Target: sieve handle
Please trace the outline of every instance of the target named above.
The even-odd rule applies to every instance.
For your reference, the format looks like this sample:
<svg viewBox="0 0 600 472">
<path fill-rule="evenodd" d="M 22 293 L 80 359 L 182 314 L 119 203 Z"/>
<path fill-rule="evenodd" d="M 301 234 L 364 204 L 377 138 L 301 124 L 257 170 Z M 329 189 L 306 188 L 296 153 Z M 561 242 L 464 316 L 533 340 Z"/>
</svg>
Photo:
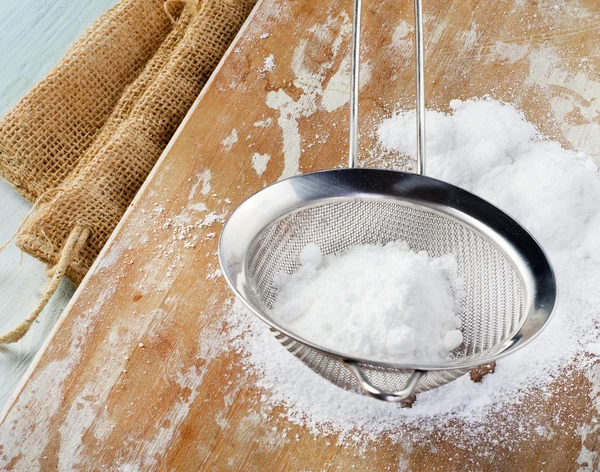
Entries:
<svg viewBox="0 0 600 472">
<path fill-rule="evenodd" d="M 424 52 L 422 6 L 422 0 L 414 0 L 415 30 L 416 115 L 416 173 L 424 176 L 426 159 L 425 146 L 425 95 L 424 72 Z M 350 108 L 349 159 L 349 168 L 355 168 L 358 164 L 358 132 L 360 65 L 360 45 L 362 0 L 354 0 L 353 15 L 351 65 Z"/>
<path fill-rule="evenodd" d="M 417 162 L 416 171 L 418 175 L 425 175 L 426 154 L 425 145 L 425 95 L 424 72 L 424 47 L 423 34 L 422 5 L 421 0 L 414 0 L 415 28 L 415 52 L 416 74 L 416 136 L 417 140 L 416 153 L 416 158 Z"/>
<path fill-rule="evenodd" d="M 349 168 L 355 168 L 358 164 L 358 121 L 359 107 L 358 103 L 359 97 L 360 51 L 361 19 L 362 0 L 354 0 L 353 11 L 352 41 L 351 62 L 350 108 L 349 159 Z"/>
<path fill-rule="evenodd" d="M 419 370 L 414 370 L 413 374 L 409 377 L 404 389 L 394 392 L 388 392 L 382 391 L 371 384 L 366 376 L 357 363 L 352 361 L 345 361 L 345 365 L 356 378 L 364 392 L 378 399 L 390 402 L 399 402 L 404 400 L 411 396 L 422 378 L 427 372 Z"/>
</svg>

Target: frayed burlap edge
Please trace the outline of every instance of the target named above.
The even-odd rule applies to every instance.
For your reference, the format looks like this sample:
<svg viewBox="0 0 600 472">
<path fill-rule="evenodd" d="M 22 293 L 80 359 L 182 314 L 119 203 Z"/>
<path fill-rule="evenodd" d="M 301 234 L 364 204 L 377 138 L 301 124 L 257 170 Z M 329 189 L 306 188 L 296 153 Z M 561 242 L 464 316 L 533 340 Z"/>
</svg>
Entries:
<svg viewBox="0 0 600 472">
<path fill-rule="evenodd" d="M 0 336 L 0 343 L 8 343 L 17 341 L 24 336 L 56 290 L 63 276 L 66 276 L 77 283 L 84 277 L 91 263 L 90 261 L 82 260 L 82 254 L 92 232 L 88 226 L 75 222 L 75 225 L 71 231 L 58 252 L 51 240 L 44 232 L 44 228 L 40 229 L 48 244 L 37 256 L 52 267 L 48 269 L 49 281 L 43 293 L 31 314 L 12 331 Z M 19 246 L 30 243 L 39 245 L 39 239 L 34 242 L 34 237 L 23 232 L 19 237 Z M 251 0 L 240 0 L 239 3 L 244 4 L 245 13 L 237 29 L 239 29 L 255 3 Z M 5 148 L 0 151 L 4 153 L 5 157 L 11 158 L 10 151 Z M 232 7 L 237 2 L 233 0 L 221 0 Z M 189 1 L 176 0 L 185 4 L 185 10 L 189 9 Z M 209 73 L 204 79 L 208 79 Z"/>
</svg>

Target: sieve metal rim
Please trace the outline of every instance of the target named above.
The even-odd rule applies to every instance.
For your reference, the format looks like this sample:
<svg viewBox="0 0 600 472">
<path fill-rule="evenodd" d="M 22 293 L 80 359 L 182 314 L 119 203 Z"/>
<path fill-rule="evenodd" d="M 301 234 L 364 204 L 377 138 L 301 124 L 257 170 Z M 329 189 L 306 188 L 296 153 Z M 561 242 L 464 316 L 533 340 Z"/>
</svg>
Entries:
<svg viewBox="0 0 600 472">
<path fill-rule="evenodd" d="M 434 371 L 474 367 L 500 359 L 527 345 L 541 333 L 553 315 L 557 297 L 556 279 L 551 264 L 542 248 L 532 235 L 509 215 L 490 203 L 463 189 L 433 178 L 404 172 L 381 169 L 354 168 L 322 171 L 292 177 L 274 184 L 256 193 L 244 201 L 231 215 L 224 226 L 219 239 L 219 259 L 226 280 L 245 305 L 265 323 L 294 340 L 342 362 L 377 365 L 381 367 L 408 370 Z M 515 269 L 525 287 L 525 317 L 518 330 L 505 340 L 495 354 L 468 361 L 474 356 L 466 356 L 433 364 L 407 364 L 360 358 L 315 344 L 286 329 L 253 306 L 247 295 L 253 290 L 247 282 L 246 253 L 261 232 L 280 218 L 298 210 L 336 199 L 349 200 L 369 197 L 413 203 L 432 210 L 436 209 L 444 216 L 453 219 L 490 242 L 502 252 Z M 241 253 L 232 248 L 243 248 Z"/>
</svg>

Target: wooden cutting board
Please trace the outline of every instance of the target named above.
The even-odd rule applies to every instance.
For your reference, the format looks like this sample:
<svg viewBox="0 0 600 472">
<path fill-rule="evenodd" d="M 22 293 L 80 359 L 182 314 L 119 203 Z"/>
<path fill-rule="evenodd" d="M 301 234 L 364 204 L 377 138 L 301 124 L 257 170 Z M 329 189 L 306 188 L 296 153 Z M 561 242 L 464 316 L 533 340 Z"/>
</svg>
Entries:
<svg viewBox="0 0 600 472">
<path fill-rule="evenodd" d="M 10 403 L 0 423 L 0 468 L 7 470 L 324 470 L 598 470 L 597 383 L 574 368 L 542 394 L 532 393 L 481 428 L 479 442 L 466 444 L 440 427 L 425 431 L 399 431 L 400 442 L 383 437 L 371 443 L 336 445 L 336 437 L 321 439 L 272 412 L 264 417 L 260 389 L 256 387 L 253 374 L 240 368 L 239 353 L 215 348 L 215 328 L 229 308 L 231 293 L 217 271 L 217 238 L 224 219 L 245 197 L 284 176 L 342 165 L 347 147 L 348 101 L 346 65 L 349 49 L 350 1 L 262 0 L 202 93 L 65 313 Z M 566 2 L 515 0 L 425 1 L 428 107 L 448 111 L 450 99 L 486 96 L 515 103 L 545 135 L 600 156 L 600 6 L 596 0 Z M 383 154 L 373 134 L 375 126 L 398 109 L 412 107 L 414 85 L 412 59 L 412 4 L 406 0 L 367 1 L 364 10 L 364 82 L 361 105 L 361 155 L 367 164 Z M 505 415 L 531 419 L 523 424 L 545 424 L 543 435 L 528 431 L 506 431 Z M 499 440 L 509 433 L 518 438 L 518 447 Z"/>
</svg>

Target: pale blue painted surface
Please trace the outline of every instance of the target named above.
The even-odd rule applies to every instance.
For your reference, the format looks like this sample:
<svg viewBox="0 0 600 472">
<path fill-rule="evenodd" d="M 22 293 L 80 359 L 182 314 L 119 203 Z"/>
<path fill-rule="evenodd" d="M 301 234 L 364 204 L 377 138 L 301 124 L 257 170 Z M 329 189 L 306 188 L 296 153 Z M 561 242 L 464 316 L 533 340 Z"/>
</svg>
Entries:
<svg viewBox="0 0 600 472">
<path fill-rule="evenodd" d="M 0 115 L 5 114 L 26 93 L 47 74 L 82 32 L 104 11 L 115 4 L 117 0 L 95 0 L 82 2 L 77 0 L 0 0 Z M 12 244 L 0 253 L 0 331 L 4 332 L 18 323 L 31 309 L 44 287 L 46 280 L 44 264 L 26 254 L 21 257 L 21 252 Z M 20 342 L 6 346 L 0 346 L 0 409 L 5 404 L 74 292 L 74 286 L 64 280 L 58 291 L 31 330 Z M 9 184 L 0 178 L 0 242 L 4 242 L 16 229 L 31 207 Z"/>
<path fill-rule="evenodd" d="M 0 0 L 0 116 L 12 106 L 28 91 L 45 76 L 81 33 L 103 12 L 116 3 L 116 0 L 96 0 L 88 1 L 66 0 Z"/>
</svg>

